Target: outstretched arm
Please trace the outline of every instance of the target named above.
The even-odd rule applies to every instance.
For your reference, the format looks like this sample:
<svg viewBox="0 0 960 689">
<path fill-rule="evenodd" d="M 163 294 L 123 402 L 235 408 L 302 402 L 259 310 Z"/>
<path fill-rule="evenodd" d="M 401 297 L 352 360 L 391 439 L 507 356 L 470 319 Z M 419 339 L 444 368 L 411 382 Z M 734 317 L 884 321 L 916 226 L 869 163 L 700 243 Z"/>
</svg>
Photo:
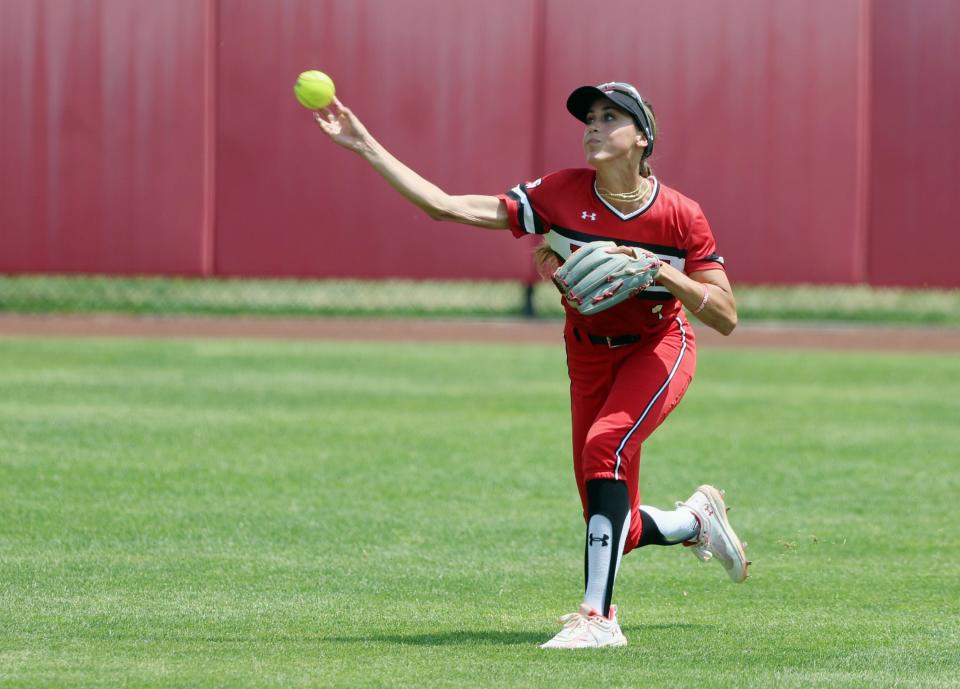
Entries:
<svg viewBox="0 0 960 689">
<path fill-rule="evenodd" d="M 321 129 L 336 143 L 360 155 L 392 186 L 409 201 L 426 212 L 432 218 L 492 229 L 508 229 L 508 219 L 505 203 L 495 196 L 473 195 L 452 196 L 419 175 L 397 159 L 372 136 L 350 109 L 335 98 L 332 105 L 315 114 L 315 118 Z"/>
</svg>

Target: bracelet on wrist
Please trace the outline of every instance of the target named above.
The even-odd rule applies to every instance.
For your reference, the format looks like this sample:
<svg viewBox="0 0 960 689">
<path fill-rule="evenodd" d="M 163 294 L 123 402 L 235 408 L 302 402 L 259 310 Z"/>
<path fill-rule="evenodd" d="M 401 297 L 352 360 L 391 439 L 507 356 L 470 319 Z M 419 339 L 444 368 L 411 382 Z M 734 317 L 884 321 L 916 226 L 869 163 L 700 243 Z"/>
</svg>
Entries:
<svg viewBox="0 0 960 689">
<path fill-rule="evenodd" d="M 710 297 L 709 285 L 704 283 L 703 288 L 703 294 L 702 299 L 700 303 L 697 308 L 693 310 L 693 314 L 698 314 L 703 311 L 709 301 Z"/>
</svg>

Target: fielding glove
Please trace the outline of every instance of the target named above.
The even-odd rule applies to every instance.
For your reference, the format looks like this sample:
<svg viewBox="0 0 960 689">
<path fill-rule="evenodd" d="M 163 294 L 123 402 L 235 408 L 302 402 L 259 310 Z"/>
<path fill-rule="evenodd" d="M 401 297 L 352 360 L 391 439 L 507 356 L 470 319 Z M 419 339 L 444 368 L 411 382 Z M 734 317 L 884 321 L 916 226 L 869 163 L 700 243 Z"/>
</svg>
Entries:
<svg viewBox="0 0 960 689">
<path fill-rule="evenodd" d="M 596 241 L 584 245 L 570 256 L 553 274 L 552 279 L 568 303 L 584 315 L 591 315 L 605 310 L 627 299 L 635 296 L 652 284 L 659 271 L 661 262 L 654 254 L 638 247 L 631 247 L 637 258 L 619 252 L 611 253 L 607 250 L 617 247 L 613 241 Z"/>
</svg>

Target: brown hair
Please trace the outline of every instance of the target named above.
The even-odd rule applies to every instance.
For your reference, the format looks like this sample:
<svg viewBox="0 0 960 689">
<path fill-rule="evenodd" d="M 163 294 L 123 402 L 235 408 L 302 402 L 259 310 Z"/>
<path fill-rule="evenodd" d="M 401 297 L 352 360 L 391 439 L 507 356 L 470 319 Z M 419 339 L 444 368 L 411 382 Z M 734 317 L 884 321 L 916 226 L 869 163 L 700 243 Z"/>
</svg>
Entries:
<svg viewBox="0 0 960 689">
<path fill-rule="evenodd" d="M 555 252 L 551 247 L 545 238 L 533 251 L 534 262 L 538 273 L 542 279 L 549 280 L 556 269 L 564 262 L 560 255 Z"/>
<path fill-rule="evenodd" d="M 654 111 L 652 105 L 645 100 L 641 104 L 647 117 L 654 140 L 657 138 L 657 128 Z M 645 152 L 639 167 L 639 174 L 645 178 L 649 177 L 653 174 L 653 170 L 648 162 L 648 154 Z M 637 129 L 640 129 L 639 124 Z"/>
</svg>

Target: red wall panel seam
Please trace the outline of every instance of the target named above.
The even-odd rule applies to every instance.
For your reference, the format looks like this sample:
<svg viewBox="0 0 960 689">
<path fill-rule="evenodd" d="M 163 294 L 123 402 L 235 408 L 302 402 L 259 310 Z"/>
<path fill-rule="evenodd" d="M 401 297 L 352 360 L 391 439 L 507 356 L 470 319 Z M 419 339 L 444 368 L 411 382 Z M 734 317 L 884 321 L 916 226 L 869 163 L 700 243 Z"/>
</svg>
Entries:
<svg viewBox="0 0 960 689">
<path fill-rule="evenodd" d="M 217 159 L 218 74 L 219 34 L 219 0 L 207 0 L 206 9 L 204 99 L 204 149 L 203 196 L 203 224 L 201 232 L 202 250 L 201 268 L 203 276 L 208 277 L 216 274 L 216 250 L 217 190 L 216 181 Z"/>
<path fill-rule="evenodd" d="M 865 283 L 870 279 L 868 260 L 869 251 L 870 215 L 870 194 L 872 127 L 872 83 L 873 75 L 871 54 L 873 49 L 873 38 L 871 29 L 872 15 L 872 0 L 861 0 L 858 12 L 857 101 L 857 121 L 855 203 L 855 218 L 853 232 L 853 276 L 856 283 Z"/>
<path fill-rule="evenodd" d="M 532 9 L 532 28 L 533 64 L 531 89 L 534 95 L 533 99 L 531 135 L 530 139 L 532 172 L 529 177 L 544 175 L 546 140 L 546 132 L 543 126 L 546 116 L 546 110 L 547 30 L 547 0 L 533 0 Z M 532 259 L 528 264 L 525 280 L 528 284 L 535 284 L 540 278 Z"/>
</svg>

